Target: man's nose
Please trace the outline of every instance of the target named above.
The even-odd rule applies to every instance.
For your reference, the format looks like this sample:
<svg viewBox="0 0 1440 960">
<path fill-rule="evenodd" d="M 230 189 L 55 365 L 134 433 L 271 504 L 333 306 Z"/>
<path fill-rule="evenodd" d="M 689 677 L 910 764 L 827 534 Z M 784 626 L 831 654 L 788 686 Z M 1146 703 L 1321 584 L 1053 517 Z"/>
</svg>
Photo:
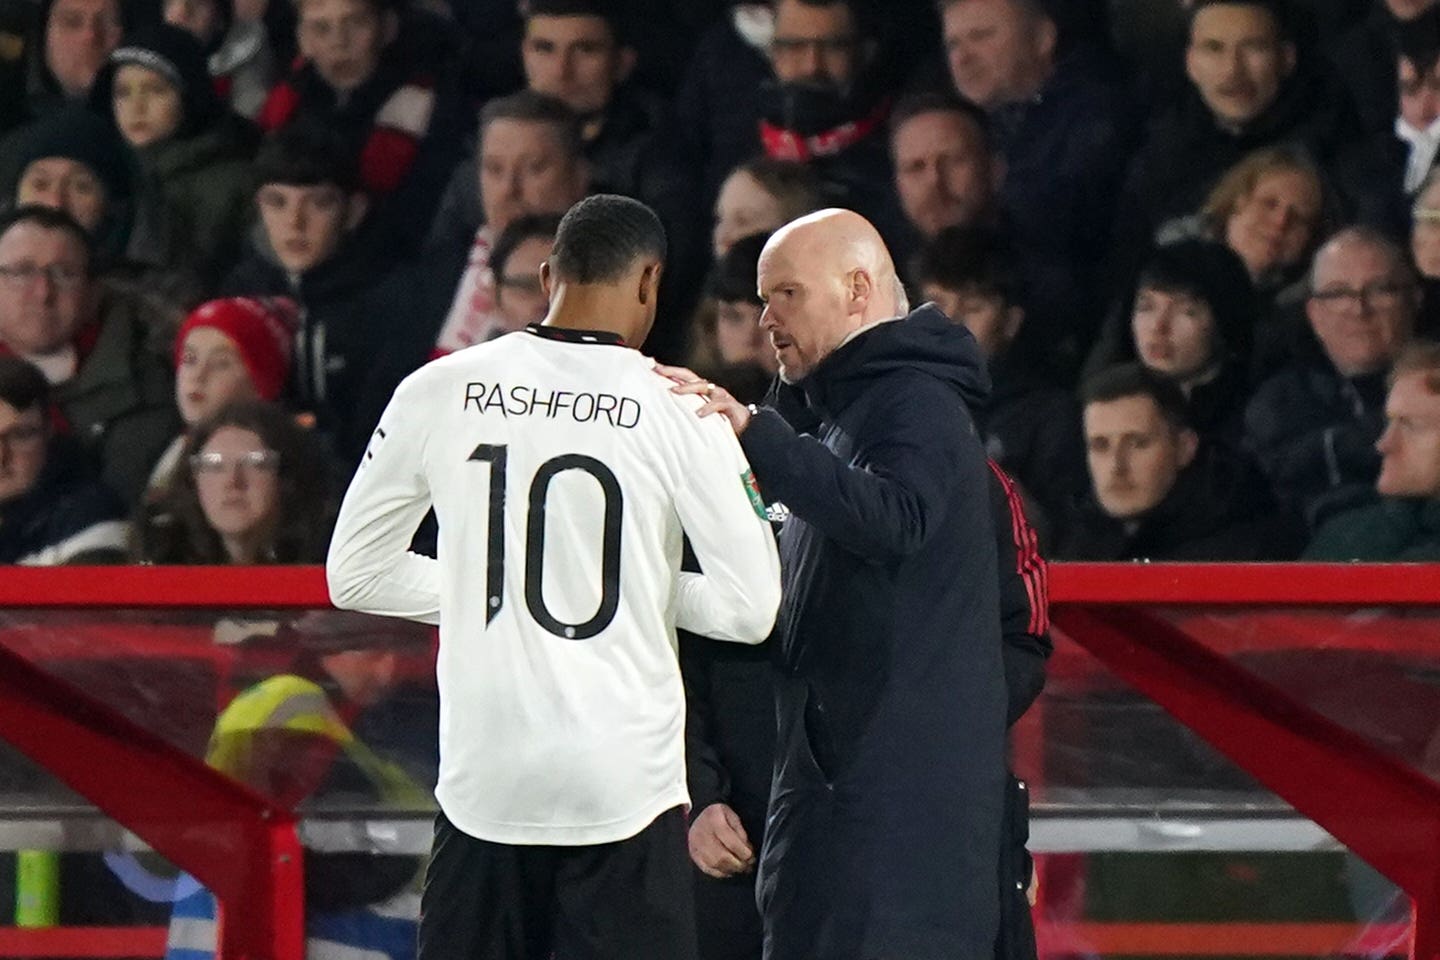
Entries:
<svg viewBox="0 0 1440 960">
<path fill-rule="evenodd" d="M 1376 450 L 1382 454 L 1387 454 L 1395 449 L 1395 430 L 1393 424 L 1388 424 L 1376 442 L 1375 446 Z"/>
</svg>

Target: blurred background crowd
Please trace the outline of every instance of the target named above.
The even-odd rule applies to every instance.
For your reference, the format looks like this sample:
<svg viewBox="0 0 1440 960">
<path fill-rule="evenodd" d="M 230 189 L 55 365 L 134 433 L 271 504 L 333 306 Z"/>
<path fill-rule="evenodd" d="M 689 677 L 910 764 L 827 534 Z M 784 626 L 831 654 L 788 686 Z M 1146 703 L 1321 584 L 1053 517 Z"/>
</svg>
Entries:
<svg viewBox="0 0 1440 960">
<path fill-rule="evenodd" d="M 770 230 L 819 207 L 850 206 L 882 230 L 916 303 L 931 300 L 978 338 L 994 387 L 978 418 L 991 457 L 1016 477 L 1051 557 L 1102 560 L 1440 559 L 1440 347 L 1440 224 L 1440 10 L 1433 0 L 780 0 L 0 0 L 0 562 L 311 563 L 322 560 L 337 497 L 395 384 L 429 359 L 537 322 L 547 306 L 538 276 L 562 211 L 592 191 L 630 194 L 659 212 L 671 244 L 659 321 L 644 351 L 697 369 L 746 400 L 762 400 L 775 369 L 756 291 L 756 260 Z"/>
</svg>

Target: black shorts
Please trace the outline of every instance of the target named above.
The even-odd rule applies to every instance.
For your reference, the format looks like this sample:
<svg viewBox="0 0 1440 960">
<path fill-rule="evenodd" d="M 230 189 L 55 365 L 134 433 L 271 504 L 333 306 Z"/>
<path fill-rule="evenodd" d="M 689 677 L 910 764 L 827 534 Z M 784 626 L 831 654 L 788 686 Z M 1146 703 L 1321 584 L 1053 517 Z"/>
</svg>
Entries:
<svg viewBox="0 0 1440 960">
<path fill-rule="evenodd" d="M 418 960 L 674 960 L 696 960 L 697 953 L 691 868 L 686 845 L 687 824 L 680 807 L 665 811 L 637 835 L 618 842 L 586 846 L 531 846 L 494 843 L 474 838 L 454 827 L 442 813 L 436 817 L 434 844 L 423 891 Z"/>
</svg>

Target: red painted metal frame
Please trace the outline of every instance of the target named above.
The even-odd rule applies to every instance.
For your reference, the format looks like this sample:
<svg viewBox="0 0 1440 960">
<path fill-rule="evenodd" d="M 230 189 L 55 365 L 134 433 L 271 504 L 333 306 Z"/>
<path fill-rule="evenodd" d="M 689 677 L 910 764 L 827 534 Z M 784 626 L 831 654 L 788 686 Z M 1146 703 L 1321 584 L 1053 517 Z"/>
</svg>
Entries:
<svg viewBox="0 0 1440 960">
<path fill-rule="evenodd" d="M 1368 742 L 1206 647 L 1154 614 L 1130 605 L 1106 606 L 1072 603 L 1051 612 L 1056 625 L 1120 676 L 1392 880 L 1414 899 L 1415 923 L 1410 956 L 1419 960 L 1440 960 L 1440 784 L 1374 748 Z"/>
<path fill-rule="evenodd" d="M 1418 904 L 1413 957 L 1440 960 L 1440 788 L 1140 608 L 1161 605 L 1238 606 L 1440 606 L 1440 567 L 1412 565 L 1056 565 L 1051 566 L 1050 594 L 1057 624 L 1095 656 L 1409 891 Z M 222 923 L 221 960 L 299 960 L 304 950 L 300 850 L 292 817 L 0 648 L 0 733 L 218 893 L 224 916 L 244 917 L 243 923 Z M 0 608 L 324 608 L 330 604 L 321 568 L 105 568 L 7 569 L 0 579 Z M 102 752 L 120 762 L 88 762 Z"/>
<path fill-rule="evenodd" d="M 0 646 L 0 736 L 215 892 L 219 905 L 218 956 L 224 960 L 300 960 L 304 956 L 302 855 L 293 815 L 277 807 L 73 687 Z"/>
<path fill-rule="evenodd" d="M 1440 566 L 1408 564 L 1380 565 L 1340 564 L 1050 564 L 1050 603 L 1135 604 L 1379 606 L 1383 605 L 1440 605 Z M 6 568 L 0 583 L 0 608 L 68 607 L 153 608 L 217 607 L 222 608 L 325 608 L 330 604 L 321 567 L 199 568 L 136 566 L 87 568 Z"/>
</svg>

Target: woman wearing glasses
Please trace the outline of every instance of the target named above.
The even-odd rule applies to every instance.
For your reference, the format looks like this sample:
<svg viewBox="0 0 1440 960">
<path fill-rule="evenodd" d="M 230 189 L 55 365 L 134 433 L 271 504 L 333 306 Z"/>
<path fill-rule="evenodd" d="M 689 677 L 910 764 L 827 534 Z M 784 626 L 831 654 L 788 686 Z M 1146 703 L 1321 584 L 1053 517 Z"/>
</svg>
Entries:
<svg viewBox="0 0 1440 960">
<path fill-rule="evenodd" d="M 163 496 L 146 510 L 137 527 L 135 553 L 142 562 L 177 564 L 323 563 L 333 516 L 329 465 L 311 435 L 277 404 L 245 399 L 228 405 L 195 427 L 185 442 L 179 467 Z"/>
</svg>

